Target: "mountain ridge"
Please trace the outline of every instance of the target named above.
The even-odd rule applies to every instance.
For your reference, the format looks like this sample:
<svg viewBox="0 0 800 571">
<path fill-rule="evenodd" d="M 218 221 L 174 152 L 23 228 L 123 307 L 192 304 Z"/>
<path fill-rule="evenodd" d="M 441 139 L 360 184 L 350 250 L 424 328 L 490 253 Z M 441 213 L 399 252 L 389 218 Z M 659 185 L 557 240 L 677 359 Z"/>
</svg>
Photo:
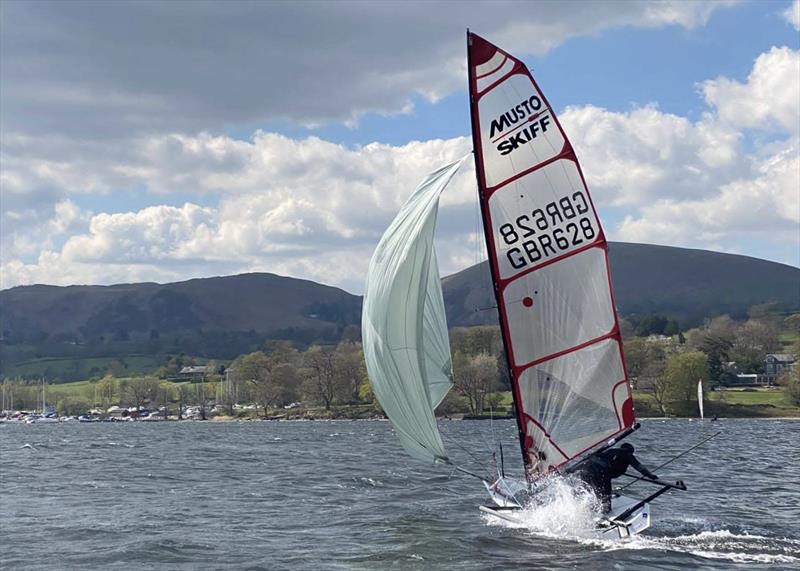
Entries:
<svg viewBox="0 0 800 571">
<path fill-rule="evenodd" d="M 135 354 L 162 355 L 182 352 L 203 357 L 230 359 L 242 353 L 262 348 L 269 340 L 286 339 L 303 346 L 313 342 L 334 343 L 343 337 L 356 338 L 361 315 L 361 297 L 334 286 L 266 272 L 255 272 L 235 275 L 198 278 L 163 284 L 150 282 L 103 285 L 52 286 L 43 283 L 0 290 L 0 374 L 14 363 L 46 358 L 77 358 Z M 703 318 L 726 313 L 741 318 L 753 304 L 774 303 L 778 311 L 800 311 L 800 268 L 744 256 L 673 247 L 610 242 L 609 247 L 615 301 L 621 315 L 658 313 L 678 320 L 683 328 L 699 324 Z M 486 261 L 441 279 L 449 327 L 497 324 L 497 313 Z"/>
</svg>

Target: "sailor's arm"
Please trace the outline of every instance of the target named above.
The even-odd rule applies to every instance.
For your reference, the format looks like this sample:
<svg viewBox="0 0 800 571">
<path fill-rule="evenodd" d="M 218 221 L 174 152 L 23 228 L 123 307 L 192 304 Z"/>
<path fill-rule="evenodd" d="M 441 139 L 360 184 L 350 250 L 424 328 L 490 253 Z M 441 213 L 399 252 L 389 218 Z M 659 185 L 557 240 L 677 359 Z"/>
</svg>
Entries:
<svg viewBox="0 0 800 571">
<path fill-rule="evenodd" d="M 643 464 L 638 460 L 635 456 L 631 455 L 631 460 L 630 465 L 645 477 L 655 480 L 659 478 L 654 474 Z"/>
</svg>

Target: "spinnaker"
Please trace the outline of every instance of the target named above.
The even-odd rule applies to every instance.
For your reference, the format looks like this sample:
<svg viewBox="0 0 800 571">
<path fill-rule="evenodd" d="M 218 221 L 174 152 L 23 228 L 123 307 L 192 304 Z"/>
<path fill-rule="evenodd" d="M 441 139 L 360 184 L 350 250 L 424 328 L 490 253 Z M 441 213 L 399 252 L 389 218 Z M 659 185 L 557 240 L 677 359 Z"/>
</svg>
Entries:
<svg viewBox="0 0 800 571">
<path fill-rule="evenodd" d="M 365 290 L 362 314 L 362 337 L 366 366 L 373 390 L 396 431 L 402 446 L 412 457 L 425 461 L 448 462 L 433 412 L 452 386 L 452 366 L 442 290 L 433 241 L 440 194 L 462 164 L 462 159 L 435 171 L 424 179 L 404 205 L 381 239 L 370 261 Z"/>
</svg>

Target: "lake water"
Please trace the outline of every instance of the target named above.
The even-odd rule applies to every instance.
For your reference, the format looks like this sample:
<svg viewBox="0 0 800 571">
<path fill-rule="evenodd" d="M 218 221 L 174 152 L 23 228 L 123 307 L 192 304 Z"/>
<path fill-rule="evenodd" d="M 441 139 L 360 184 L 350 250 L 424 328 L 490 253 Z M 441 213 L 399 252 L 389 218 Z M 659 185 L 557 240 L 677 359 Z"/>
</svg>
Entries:
<svg viewBox="0 0 800 571">
<path fill-rule="evenodd" d="M 725 420 L 714 423 L 650 420 L 631 438 L 641 459 L 652 467 L 715 431 L 723 432 L 706 446 L 658 473 L 664 479 L 684 479 L 691 491 L 670 493 L 653 503 L 654 526 L 644 535 L 625 542 L 584 539 L 573 529 L 561 529 L 559 517 L 569 520 L 574 514 L 556 512 L 532 514 L 529 527 L 515 528 L 493 522 L 476 509 L 486 498 L 479 481 L 444 469 L 415 463 L 402 453 L 386 421 L 210 423 L 0 424 L 0 566 L 4 569 L 101 569 L 113 568 L 222 569 L 578 569 L 717 569 L 800 568 L 800 420 Z M 513 422 L 441 422 L 450 455 L 461 465 L 479 472 L 494 439 L 503 439 L 509 466 L 519 464 Z"/>
</svg>

